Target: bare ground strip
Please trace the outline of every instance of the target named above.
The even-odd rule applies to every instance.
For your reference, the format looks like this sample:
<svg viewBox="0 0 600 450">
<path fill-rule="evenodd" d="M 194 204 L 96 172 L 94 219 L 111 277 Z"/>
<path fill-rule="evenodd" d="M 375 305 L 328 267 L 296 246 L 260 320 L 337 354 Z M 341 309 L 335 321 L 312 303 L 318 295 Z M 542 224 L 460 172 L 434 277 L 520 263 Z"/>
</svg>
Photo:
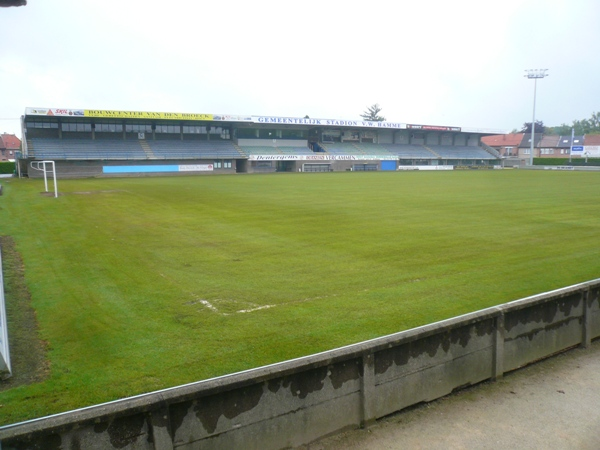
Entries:
<svg viewBox="0 0 600 450">
<path fill-rule="evenodd" d="M 0 236 L 0 246 L 2 250 L 2 263 L 4 283 L 7 319 L 8 337 L 12 370 L 12 376 L 0 382 L 0 391 L 8 390 L 23 385 L 39 382 L 45 379 L 49 373 L 49 363 L 46 357 L 46 344 L 39 337 L 36 313 L 31 304 L 31 298 L 25 282 L 23 262 L 13 239 L 7 236 Z"/>
</svg>

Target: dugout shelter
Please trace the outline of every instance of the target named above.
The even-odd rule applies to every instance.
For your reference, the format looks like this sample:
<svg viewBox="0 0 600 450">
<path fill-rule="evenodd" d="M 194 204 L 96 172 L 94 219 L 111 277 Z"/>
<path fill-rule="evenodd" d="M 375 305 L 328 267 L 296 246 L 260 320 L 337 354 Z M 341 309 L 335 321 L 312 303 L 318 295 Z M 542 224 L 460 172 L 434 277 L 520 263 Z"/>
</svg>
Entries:
<svg viewBox="0 0 600 450">
<path fill-rule="evenodd" d="M 469 129 L 457 127 L 357 120 L 326 119 L 197 113 L 176 113 L 27 107 L 22 120 L 23 151 L 18 156 L 19 174 L 32 177 L 43 176 L 33 168 L 36 161 L 55 161 L 57 176 L 64 178 L 225 173 L 364 171 L 428 170 L 446 170 L 458 167 L 492 167 L 499 164 L 500 153 L 480 141 L 482 136 L 498 133 L 493 130 Z"/>
</svg>

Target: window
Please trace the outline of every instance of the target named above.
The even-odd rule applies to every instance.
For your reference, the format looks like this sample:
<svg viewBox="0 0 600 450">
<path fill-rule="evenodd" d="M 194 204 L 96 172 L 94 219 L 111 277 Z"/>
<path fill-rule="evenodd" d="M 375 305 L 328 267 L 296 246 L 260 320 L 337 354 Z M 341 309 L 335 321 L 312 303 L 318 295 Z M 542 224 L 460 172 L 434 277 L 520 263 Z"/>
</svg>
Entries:
<svg viewBox="0 0 600 450">
<path fill-rule="evenodd" d="M 257 131 L 256 129 L 246 128 L 238 128 L 237 131 L 237 137 L 240 138 L 256 138 L 257 136 Z"/>
<path fill-rule="evenodd" d="M 113 132 L 115 133 L 124 131 L 123 130 L 123 124 L 121 123 L 113 122 L 110 122 L 106 123 L 97 123 L 95 124 L 95 128 L 96 132 Z"/>
<path fill-rule="evenodd" d="M 61 126 L 62 131 L 71 132 L 91 132 L 91 123 L 62 123 Z"/>
<path fill-rule="evenodd" d="M 207 134 L 206 129 L 206 127 L 202 126 L 189 126 L 185 125 L 181 128 L 183 128 L 183 133 L 186 134 Z"/>
<path fill-rule="evenodd" d="M 214 163 L 213 167 L 216 169 L 220 169 L 223 168 L 228 169 L 232 168 L 232 160 L 215 160 Z"/>
<path fill-rule="evenodd" d="M 156 133 L 160 133 L 179 134 L 180 132 L 180 126 L 178 125 L 156 125 L 155 130 Z"/>
<path fill-rule="evenodd" d="M 526 155 L 531 154 L 531 150 L 528 148 L 526 149 L 524 149 L 523 154 L 525 154 Z"/>
<path fill-rule="evenodd" d="M 259 129 L 259 138 L 268 139 L 276 139 L 278 136 L 277 130 L 273 129 Z"/>
<path fill-rule="evenodd" d="M 141 123 L 139 124 L 126 124 L 125 126 L 126 132 L 139 133 L 151 133 L 152 129 L 151 124 L 147 123 Z"/>
<path fill-rule="evenodd" d="M 27 127 L 32 128 L 49 128 L 58 129 L 58 124 L 57 122 L 37 121 L 35 122 L 28 122 L 26 123 Z"/>
<path fill-rule="evenodd" d="M 308 133 L 307 131 L 303 130 L 302 130 L 285 129 L 281 131 L 281 137 L 285 139 L 307 139 Z"/>
</svg>

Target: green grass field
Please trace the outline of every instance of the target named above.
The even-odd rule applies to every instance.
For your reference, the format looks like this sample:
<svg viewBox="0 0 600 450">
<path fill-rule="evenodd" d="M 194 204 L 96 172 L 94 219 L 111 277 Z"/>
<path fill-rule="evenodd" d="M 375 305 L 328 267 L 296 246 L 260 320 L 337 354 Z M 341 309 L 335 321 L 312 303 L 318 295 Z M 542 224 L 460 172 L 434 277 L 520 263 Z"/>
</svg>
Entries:
<svg viewBox="0 0 600 450">
<path fill-rule="evenodd" d="M 23 261 L 25 280 L 38 321 L 40 338 L 47 344 L 48 372 L 44 380 L 0 391 L 0 424 L 6 424 L 294 358 L 391 333 L 545 291 L 600 277 L 600 173 L 508 170 L 421 173 L 342 173 L 59 180 L 59 199 L 42 195 L 43 180 L 1 180 L 5 193 L 0 198 L 0 234 L 12 238 Z M 17 290 L 9 291 L 6 300 L 14 303 Z"/>
</svg>

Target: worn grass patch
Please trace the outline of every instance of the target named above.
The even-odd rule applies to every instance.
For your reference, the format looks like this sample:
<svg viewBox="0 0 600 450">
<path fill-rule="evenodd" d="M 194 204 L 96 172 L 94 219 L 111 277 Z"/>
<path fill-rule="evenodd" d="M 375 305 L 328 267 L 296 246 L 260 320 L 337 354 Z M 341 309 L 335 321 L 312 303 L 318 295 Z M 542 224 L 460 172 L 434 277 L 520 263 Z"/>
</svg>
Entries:
<svg viewBox="0 0 600 450">
<path fill-rule="evenodd" d="M 13 376 L 4 380 L 0 381 L 0 392 L 20 386 L 43 381 L 49 374 L 49 362 L 46 358 L 46 343 L 40 340 L 35 310 L 31 307 L 31 299 L 25 282 L 23 264 L 20 256 L 16 250 L 13 239 L 6 236 L 0 236 L 0 248 L 2 252 L 2 262 L 10 352 Z"/>
<path fill-rule="evenodd" d="M 12 236 L 23 261 L 25 279 L 39 323 L 39 338 L 48 344 L 49 376 L 41 381 L 0 392 L 0 423 L 9 423 L 277 362 L 377 337 L 599 276 L 600 208 L 600 173 L 507 170 L 421 173 L 354 173 L 59 180 L 59 198 L 41 196 L 43 181 L 10 179 L 0 200 L 1 233 Z"/>
</svg>

